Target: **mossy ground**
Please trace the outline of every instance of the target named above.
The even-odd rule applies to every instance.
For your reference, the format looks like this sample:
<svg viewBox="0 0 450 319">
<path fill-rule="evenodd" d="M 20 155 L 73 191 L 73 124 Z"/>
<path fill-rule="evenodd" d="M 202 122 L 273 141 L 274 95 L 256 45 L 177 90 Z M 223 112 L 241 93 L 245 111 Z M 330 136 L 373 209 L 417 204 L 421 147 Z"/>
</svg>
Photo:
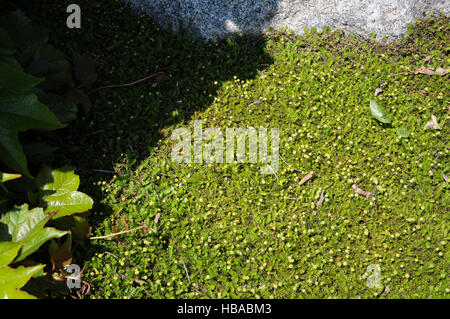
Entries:
<svg viewBox="0 0 450 319">
<path fill-rule="evenodd" d="M 205 43 L 182 34 L 172 34 L 155 26 L 147 17 L 133 14 L 129 8 L 116 1 L 79 1 L 83 15 L 82 30 L 65 29 L 65 2 L 42 1 L 28 6 L 26 12 L 36 20 L 53 28 L 53 43 L 68 54 L 85 53 L 95 56 L 102 66 L 99 85 L 128 83 L 162 70 L 168 77 L 154 88 L 151 82 L 93 93 L 94 106 L 90 114 L 64 130 L 63 140 L 72 146 L 62 150 L 61 160 L 75 164 L 83 182 L 82 189 L 97 201 L 90 215 L 95 237 L 147 224 L 153 230 L 146 233 L 140 230 L 105 240 L 92 240 L 74 260 L 86 266 L 83 279 L 92 284 L 89 298 L 260 298 L 449 298 L 449 187 L 443 176 L 449 174 L 449 76 L 405 74 L 422 66 L 449 68 L 449 19 L 444 17 L 418 22 L 404 39 L 390 44 L 377 43 L 329 30 L 296 36 L 284 31 L 270 31 L 263 37 L 239 37 L 233 40 Z M 203 119 L 203 127 L 254 127 L 279 128 L 281 161 L 277 175 L 261 175 L 257 164 L 175 164 L 170 158 L 172 130 L 177 127 L 192 128 L 193 119 Z M 379 124 L 369 113 L 369 99 L 374 99 L 384 106 L 393 125 Z M 366 270 L 371 263 L 381 266 L 381 288 L 368 288 Z M 352 188 L 354 180 L 363 189 L 377 194 L 376 200 L 356 194 Z M 432 114 L 436 116 L 442 130 L 424 130 Z M 396 136 L 396 128 L 406 126 L 412 133 L 407 139 Z M 298 182 L 310 171 L 315 172 L 313 178 L 301 186 Z M 325 197 L 321 207 L 316 204 L 322 192 Z M 376 88 L 382 88 L 382 93 L 374 97 Z M 159 222 L 153 221 L 160 212 Z"/>
</svg>

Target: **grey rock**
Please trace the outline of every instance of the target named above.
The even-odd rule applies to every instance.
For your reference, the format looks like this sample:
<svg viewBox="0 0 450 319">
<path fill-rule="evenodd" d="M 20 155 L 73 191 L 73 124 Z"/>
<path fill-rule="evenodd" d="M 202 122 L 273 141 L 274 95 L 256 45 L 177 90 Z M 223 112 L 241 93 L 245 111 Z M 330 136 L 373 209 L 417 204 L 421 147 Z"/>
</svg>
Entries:
<svg viewBox="0 0 450 319">
<path fill-rule="evenodd" d="M 299 34 L 304 32 L 305 27 L 310 28 L 315 27 L 320 30 L 325 26 L 342 29 L 347 33 L 353 33 L 365 36 L 375 32 L 379 40 L 385 36 L 389 39 L 396 38 L 407 31 L 408 24 L 414 23 L 416 19 L 424 18 L 432 9 L 436 14 L 442 12 L 448 16 L 450 9 L 450 0 L 124 0 L 132 5 L 137 11 L 144 12 L 150 16 L 162 26 L 171 26 L 174 30 L 183 29 L 201 38 L 208 39 L 223 38 L 237 33 L 258 34 L 271 27 L 276 29 L 286 27 Z"/>
</svg>

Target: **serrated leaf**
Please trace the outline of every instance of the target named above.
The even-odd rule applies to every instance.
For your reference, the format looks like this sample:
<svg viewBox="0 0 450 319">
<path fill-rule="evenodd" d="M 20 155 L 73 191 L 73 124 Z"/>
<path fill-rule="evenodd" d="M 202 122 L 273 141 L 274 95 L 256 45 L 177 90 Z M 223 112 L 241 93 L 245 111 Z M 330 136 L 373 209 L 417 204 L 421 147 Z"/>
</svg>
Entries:
<svg viewBox="0 0 450 319">
<path fill-rule="evenodd" d="M 14 260 L 23 244 L 22 242 L 17 242 L 19 243 L 13 242 L 0 242 L 0 267 L 2 267 L 6 266 L 12 262 Z"/>
<path fill-rule="evenodd" d="M 79 184 L 79 177 L 74 172 L 74 167 L 67 166 L 53 170 L 47 166 L 43 166 L 36 179 L 36 182 L 40 190 L 41 202 L 44 206 L 47 213 L 53 212 L 57 212 L 55 218 L 61 217 L 84 212 L 92 208 L 93 200 L 87 195 L 81 192 L 77 191 Z"/>
<path fill-rule="evenodd" d="M 7 56 L 1 57 L 0 55 L 0 61 L 5 63 L 21 71 L 23 71 L 23 69 L 19 61 L 13 56 Z"/>
<path fill-rule="evenodd" d="M 31 176 L 27 168 L 27 162 L 22 148 L 19 142 L 18 133 L 30 129 L 45 129 L 50 130 L 63 127 L 52 112 L 44 105 L 39 102 L 34 94 L 0 94 L 0 159 L 13 169 L 28 176 Z"/>
<path fill-rule="evenodd" d="M 411 132 L 408 129 L 404 128 L 397 128 L 396 133 L 399 137 L 406 138 L 408 138 Z"/>
<path fill-rule="evenodd" d="M 73 103 L 68 97 L 67 99 L 59 95 L 51 93 L 45 93 L 41 92 L 38 96 L 40 101 L 46 105 L 55 115 L 61 123 L 66 123 L 76 119 L 77 107 L 75 103 Z"/>
<path fill-rule="evenodd" d="M 71 67 L 70 63 L 65 55 L 60 51 L 53 47 L 49 45 L 45 45 L 37 50 L 31 62 L 26 68 L 27 72 L 34 76 L 41 77 L 48 77 L 48 76 L 65 72 L 69 72 Z"/>
<path fill-rule="evenodd" d="M 5 89 L 9 91 L 16 92 L 26 92 L 44 80 L 41 78 L 37 78 L 25 73 L 19 69 L 16 68 L 4 62 L 0 62 L 0 89 Z"/>
<path fill-rule="evenodd" d="M 374 100 L 370 100 L 370 109 L 372 116 L 382 123 L 386 123 L 387 124 L 391 123 L 391 121 L 387 116 L 385 109 L 379 104 L 375 101 Z"/>
<path fill-rule="evenodd" d="M 90 226 L 86 218 L 82 216 L 76 215 L 70 215 L 72 216 L 67 216 L 59 218 L 52 220 L 52 225 L 61 230 L 65 230 L 69 231 L 72 235 L 74 240 L 78 241 L 82 241 L 90 236 Z"/>
<path fill-rule="evenodd" d="M 52 263 L 52 270 L 58 269 L 59 270 L 63 269 L 72 262 L 72 239 L 69 233 L 65 242 L 61 243 L 55 240 L 52 240 L 49 245 L 49 256 Z"/>
<path fill-rule="evenodd" d="M 43 243 L 52 238 L 60 238 L 68 232 L 63 231 L 59 231 L 54 228 L 44 227 L 47 222 L 52 218 L 52 215 L 44 213 L 42 208 L 36 208 L 28 211 L 28 204 L 23 204 L 25 205 L 15 207 L 4 215 L 0 220 L 0 241 L 7 241 L 18 242 L 23 241 L 23 246 L 21 251 L 15 261 L 21 261 L 39 248 Z"/>
<path fill-rule="evenodd" d="M 69 70 L 65 72 L 58 73 L 56 74 L 52 74 L 46 77 L 44 82 L 40 83 L 39 85 L 39 89 L 46 91 L 55 91 L 59 92 L 64 91 L 64 92 L 75 87 L 75 86 L 72 74 Z"/>
<path fill-rule="evenodd" d="M 31 267 L 23 267 L 23 266 L 16 268 L 4 267 L 0 267 L 0 299 L 34 299 L 35 297 L 21 290 L 20 290 L 29 280 L 33 275 L 39 272 L 43 269 L 45 265 L 38 265 Z"/>
</svg>

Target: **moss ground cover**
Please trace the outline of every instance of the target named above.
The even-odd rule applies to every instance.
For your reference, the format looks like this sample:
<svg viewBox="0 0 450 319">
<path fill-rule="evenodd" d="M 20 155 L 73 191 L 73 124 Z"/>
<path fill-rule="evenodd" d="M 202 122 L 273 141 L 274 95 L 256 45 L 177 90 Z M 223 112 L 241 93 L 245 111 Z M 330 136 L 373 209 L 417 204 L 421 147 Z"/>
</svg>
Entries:
<svg viewBox="0 0 450 319">
<path fill-rule="evenodd" d="M 450 105 L 448 75 L 410 74 L 421 67 L 449 69 L 449 20 L 443 16 L 416 22 L 404 39 L 388 44 L 365 40 L 333 30 L 311 31 L 300 37 L 286 30 L 270 31 L 262 37 L 247 37 L 204 43 L 183 34 L 172 34 L 155 26 L 147 17 L 134 14 L 128 7 L 117 1 L 79 1 L 83 15 L 82 30 L 64 29 L 66 3 L 15 1 L 11 6 L 22 6 L 34 20 L 52 27 L 54 44 L 64 51 L 90 54 L 98 60 L 101 85 L 129 83 L 157 72 L 165 72 L 166 78 L 157 84 L 151 81 L 124 88 L 105 89 L 91 94 L 94 105 L 89 115 L 65 131 L 64 163 L 72 161 L 82 177 L 81 189 L 96 200 L 90 217 L 93 222 L 93 236 L 102 236 L 146 225 L 144 229 L 105 239 L 92 240 L 76 258 L 85 265 L 84 279 L 93 285 L 88 298 L 326 298 L 448 298 L 450 294 L 448 267 L 449 202 L 447 177 L 449 173 L 448 117 Z M 171 132 L 178 127 L 192 128 L 195 119 L 201 119 L 204 127 L 260 127 L 280 129 L 280 168 L 276 175 L 262 175 L 258 164 L 175 164 L 171 159 Z M 383 106 L 391 124 L 380 123 L 370 114 L 370 99 Z M 367 286 L 369 265 L 377 265 L 381 268 L 380 288 Z M 441 130 L 424 128 L 435 117 Z M 374 195 L 367 197 L 355 192 L 356 187 Z M 313 177 L 304 183 L 299 182 L 311 171 Z M 409 133 L 397 134 L 400 127 Z"/>
</svg>

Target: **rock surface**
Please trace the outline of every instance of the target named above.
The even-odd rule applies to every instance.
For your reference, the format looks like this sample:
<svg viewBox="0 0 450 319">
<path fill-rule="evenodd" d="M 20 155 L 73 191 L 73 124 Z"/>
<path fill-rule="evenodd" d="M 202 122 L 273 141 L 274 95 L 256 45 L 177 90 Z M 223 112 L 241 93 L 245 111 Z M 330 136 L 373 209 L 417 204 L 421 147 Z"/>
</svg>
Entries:
<svg viewBox="0 0 450 319">
<path fill-rule="evenodd" d="M 324 26 L 343 29 L 346 33 L 354 33 L 365 36 L 375 31 L 379 40 L 385 36 L 391 39 L 399 36 L 407 31 L 407 24 L 415 22 L 416 18 L 424 18 L 429 11 L 433 10 L 437 13 L 443 12 L 448 16 L 450 9 L 450 0 L 123 0 L 129 3 L 137 10 L 147 13 L 163 26 L 170 26 L 175 30 L 182 28 L 198 37 L 207 39 L 216 38 L 222 38 L 237 33 L 259 34 L 269 27 L 277 28 L 286 27 L 301 35 L 305 27 L 311 28 L 316 26 L 319 30 Z"/>
</svg>

